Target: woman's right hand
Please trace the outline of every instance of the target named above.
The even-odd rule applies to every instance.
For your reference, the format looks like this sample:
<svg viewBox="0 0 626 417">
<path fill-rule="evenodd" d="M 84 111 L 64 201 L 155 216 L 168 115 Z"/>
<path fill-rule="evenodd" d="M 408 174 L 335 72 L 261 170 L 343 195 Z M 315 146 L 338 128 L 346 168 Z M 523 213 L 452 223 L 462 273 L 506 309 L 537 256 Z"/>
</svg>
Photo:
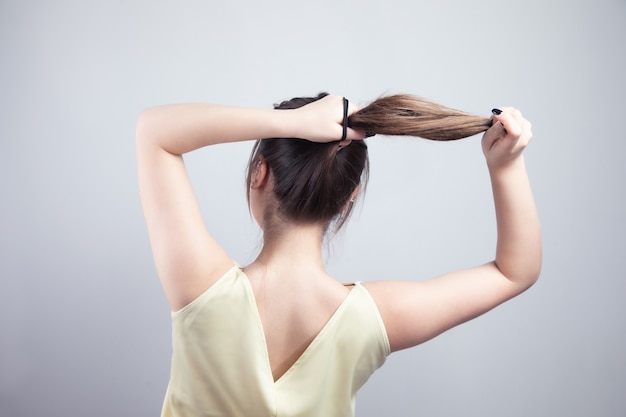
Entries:
<svg viewBox="0 0 626 417">
<path fill-rule="evenodd" d="M 290 110 L 294 118 L 294 137 L 322 143 L 341 140 L 343 133 L 343 122 L 344 106 L 342 97 L 329 95 L 321 99 L 296 109 Z M 346 140 L 361 140 L 365 138 L 365 132 L 347 127 Z M 348 116 L 359 110 L 358 106 L 349 102 Z"/>
</svg>

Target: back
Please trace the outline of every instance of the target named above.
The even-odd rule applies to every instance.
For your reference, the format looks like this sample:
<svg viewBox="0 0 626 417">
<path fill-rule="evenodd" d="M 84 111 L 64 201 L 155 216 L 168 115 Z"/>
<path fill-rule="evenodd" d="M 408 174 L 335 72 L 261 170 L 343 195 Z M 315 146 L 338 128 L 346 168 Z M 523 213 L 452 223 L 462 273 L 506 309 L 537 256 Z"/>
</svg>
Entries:
<svg viewBox="0 0 626 417">
<path fill-rule="evenodd" d="M 173 348 L 171 377 L 162 411 L 162 417 L 177 416 L 324 416 L 354 416 L 355 394 L 375 370 L 382 365 L 390 351 L 385 329 L 375 304 L 366 289 L 360 284 L 355 285 L 348 296 L 297 361 L 275 383 L 271 371 L 263 329 L 248 278 L 239 267 L 233 267 L 202 295 L 181 310 L 172 314 L 173 328 Z"/>
</svg>

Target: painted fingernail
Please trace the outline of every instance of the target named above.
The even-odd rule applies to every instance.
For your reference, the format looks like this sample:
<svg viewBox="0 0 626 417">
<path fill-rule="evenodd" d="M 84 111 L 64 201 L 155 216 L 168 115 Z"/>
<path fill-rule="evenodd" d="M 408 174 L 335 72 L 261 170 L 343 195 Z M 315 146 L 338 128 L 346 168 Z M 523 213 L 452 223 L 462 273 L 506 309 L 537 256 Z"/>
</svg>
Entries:
<svg viewBox="0 0 626 417">
<path fill-rule="evenodd" d="M 375 136 L 375 133 L 366 132 L 365 135 L 366 139 L 367 138 Z"/>
<path fill-rule="evenodd" d="M 495 109 L 492 109 L 492 113 L 496 115 L 500 115 L 502 112 L 503 111 L 497 108 L 493 108 Z"/>
</svg>

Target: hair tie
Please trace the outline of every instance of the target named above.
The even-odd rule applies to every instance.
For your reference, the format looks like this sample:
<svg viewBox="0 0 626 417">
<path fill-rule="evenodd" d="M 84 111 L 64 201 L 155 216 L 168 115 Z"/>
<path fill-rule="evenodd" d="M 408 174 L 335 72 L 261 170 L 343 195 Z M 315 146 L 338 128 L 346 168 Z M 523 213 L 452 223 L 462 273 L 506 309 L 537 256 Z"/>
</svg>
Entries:
<svg viewBox="0 0 626 417">
<path fill-rule="evenodd" d="M 348 122 L 348 115 L 349 101 L 344 96 L 343 99 L 343 125 L 342 123 L 343 129 L 342 137 L 341 139 L 342 141 L 346 140 L 347 136 Z"/>
</svg>

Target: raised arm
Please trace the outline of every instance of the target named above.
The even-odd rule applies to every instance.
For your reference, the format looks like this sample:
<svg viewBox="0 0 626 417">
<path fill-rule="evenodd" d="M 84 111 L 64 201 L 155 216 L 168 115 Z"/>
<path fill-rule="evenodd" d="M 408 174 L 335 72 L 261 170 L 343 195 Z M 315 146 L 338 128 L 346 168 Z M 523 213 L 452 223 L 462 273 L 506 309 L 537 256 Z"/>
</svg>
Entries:
<svg viewBox="0 0 626 417">
<path fill-rule="evenodd" d="M 274 137 L 296 137 L 319 141 L 330 141 L 340 139 L 342 134 L 343 104 L 341 97 L 330 96 L 297 110 L 269 110 L 202 104 L 181 104 L 161 106 L 148 109 L 142 113 L 137 124 L 136 145 L 140 194 L 156 267 L 165 292 L 173 310 L 178 310 L 197 297 L 230 268 L 234 263 L 207 231 L 183 162 L 183 154 L 208 145 Z M 347 133 L 349 139 L 359 139 L 363 136 L 351 129 Z M 214 181 L 220 181 L 216 175 Z"/>
<path fill-rule="evenodd" d="M 521 293 L 533 284 L 539 276 L 542 256 L 540 226 L 526 170 L 522 153 L 532 136 L 530 123 L 515 109 L 507 108 L 500 114 L 493 114 L 493 126 L 483 136 L 482 144 L 491 179 L 496 213 L 498 236 L 494 261 L 477 267 L 448 274 L 430 280 L 417 282 L 372 282 L 366 284 L 377 303 L 386 326 L 392 350 L 399 350 L 417 345 L 457 325 L 484 313 L 505 301 Z"/>
</svg>

